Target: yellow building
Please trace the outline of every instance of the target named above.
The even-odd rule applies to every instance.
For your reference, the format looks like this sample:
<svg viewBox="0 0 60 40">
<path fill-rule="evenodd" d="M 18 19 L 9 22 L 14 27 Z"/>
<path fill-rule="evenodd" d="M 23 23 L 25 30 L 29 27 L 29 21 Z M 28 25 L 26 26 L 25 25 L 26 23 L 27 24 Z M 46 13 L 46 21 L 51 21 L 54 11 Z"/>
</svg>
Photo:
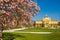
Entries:
<svg viewBox="0 0 60 40">
<path fill-rule="evenodd" d="M 49 17 L 46 15 L 42 20 L 38 20 L 34 22 L 35 26 L 40 27 L 48 27 L 46 28 L 51 27 L 57 27 L 58 25 L 58 21 L 57 20 L 53 20 Z"/>
</svg>

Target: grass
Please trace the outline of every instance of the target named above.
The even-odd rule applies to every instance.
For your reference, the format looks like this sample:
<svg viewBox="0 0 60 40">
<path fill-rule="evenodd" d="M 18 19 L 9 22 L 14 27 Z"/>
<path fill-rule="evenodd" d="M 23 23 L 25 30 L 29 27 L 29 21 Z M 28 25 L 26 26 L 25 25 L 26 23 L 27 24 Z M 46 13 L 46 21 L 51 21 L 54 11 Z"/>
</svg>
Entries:
<svg viewBox="0 0 60 40">
<path fill-rule="evenodd" d="M 54 29 L 42 28 L 28 28 L 30 29 L 26 29 L 21 31 L 10 32 L 6 33 L 8 32 L 3 33 L 3 40 L 60 40 L 60 29 Z M 18 33 L 20 32 L 54 32 L 51 34 L 36 34 L 24 33 Z"/>
<path fill-rule="evenodd" d="M 40 28 L 36 27 L 38 28 L 30 28 L 23 30 L 17 31 L 20 32 L 22 31 L 23 32 L 56 32 L 56 31 L 60 32 L 60 29 L 52 29 L 44 28 Z"/>
<path fill-rule="evenodd" d="M 23 33 L 3 33 L 3 40 L 60 40 L 60 32 L 55 32 L 51 34 L 35 34 Z"/>
</svg>

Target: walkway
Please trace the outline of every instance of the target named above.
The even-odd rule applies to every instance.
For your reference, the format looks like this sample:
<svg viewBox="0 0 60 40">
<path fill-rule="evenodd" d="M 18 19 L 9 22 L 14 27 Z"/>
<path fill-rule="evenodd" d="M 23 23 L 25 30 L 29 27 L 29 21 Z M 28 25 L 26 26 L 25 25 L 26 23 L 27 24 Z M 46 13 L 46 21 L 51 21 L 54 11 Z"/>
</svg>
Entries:
<svg viewBox="0 0 60 40">
<path fill-rule="evenodd" d="M 37 34 L 51 34 L 53 32 L 14 32 L 17 33 L 26 33 Z"/>
<path fill-rule="evenodd" d="M 17 28 L 19 29 L 15 29 L 5 30 L 2 32 L 14 32 L 15 31 L 27 29 L 28 28 Z"/>
<path fill-rule="evenodd" d="M 28 28 L 21 28 L 17 29 L 5 30 L 2 32 L 10 32 L 21 33 L 27 33 L 38 34 L 51 34 L 53 32 L 15 32 L 15 31 L 27 29 Z"/>
</svg>

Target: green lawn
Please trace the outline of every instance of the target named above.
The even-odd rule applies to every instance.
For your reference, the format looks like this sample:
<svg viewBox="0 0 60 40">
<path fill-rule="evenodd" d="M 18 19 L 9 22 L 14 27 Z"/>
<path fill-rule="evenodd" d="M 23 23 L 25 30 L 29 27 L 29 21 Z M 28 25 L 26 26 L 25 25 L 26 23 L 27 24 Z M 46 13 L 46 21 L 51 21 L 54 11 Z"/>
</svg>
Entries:
<svg viewBox="0 0 60 40">
<path fill-rule="evenodd" d="M 54 29 L 42 28 L 30 28 L 28 29 L 24 29 L 26 30 L 12 32 L 10 33 L 11 32 L 7 33 L 3 33 L 3 40 L 60 40 L 60 29 Z M 54 32 L 51 34 L 36 34 L 24 33 L 18 33 L 20 32 Z"/>
<path fill-rule="evenodd" d="M 41 28 L 37 27 L 39 28 L 30 28 L 23 30 L 18 31 L 18 32 L 22 31 L 27 32 L 56 32 L 56 31 L 60 32 L 60 29 L 51 29 L 45 28 Z"/>
<path fill-rule="evenodd" d="M 60 40 L 60 32 L 55 32 L 51 34 L 33 34 L 25 33 L 27 34 L 23 33 L 3 33 L 3 40 Z"/>
</svg>

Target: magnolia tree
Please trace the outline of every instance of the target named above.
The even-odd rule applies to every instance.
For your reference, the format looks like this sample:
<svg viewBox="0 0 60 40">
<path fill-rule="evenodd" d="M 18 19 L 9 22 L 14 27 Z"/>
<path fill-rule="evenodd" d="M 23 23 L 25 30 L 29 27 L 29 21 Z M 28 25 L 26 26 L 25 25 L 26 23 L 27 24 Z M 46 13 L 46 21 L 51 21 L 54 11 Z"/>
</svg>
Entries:
<svg viewBox="0 0 60 40">
<path fill-rule="evenodd" d="M 24 26 L 28 26 L 31 22 L 32 17 L 34 17 L 40 9 L 39 8 L 36 3 L 31 0 L 0 0 L 0 28 L 2 33 L 2 30 L 6 27 L 13 27 L 14 25 L 14 27 L 18 25 Z"/>
<path fill-rule="evenodd" d="M 3 26 L 9 26 L 7 25 L 13 26 L 20 25 L 24 26 L 30 24 L 32 17 L 36 15 L 39 10 L 39 8 L 36 4 L 36 3 L 31 0 L 0 0 L 0 19 L 4 19 L 2 20 L 3 22 L 2 21 Z"/>
</svg>

